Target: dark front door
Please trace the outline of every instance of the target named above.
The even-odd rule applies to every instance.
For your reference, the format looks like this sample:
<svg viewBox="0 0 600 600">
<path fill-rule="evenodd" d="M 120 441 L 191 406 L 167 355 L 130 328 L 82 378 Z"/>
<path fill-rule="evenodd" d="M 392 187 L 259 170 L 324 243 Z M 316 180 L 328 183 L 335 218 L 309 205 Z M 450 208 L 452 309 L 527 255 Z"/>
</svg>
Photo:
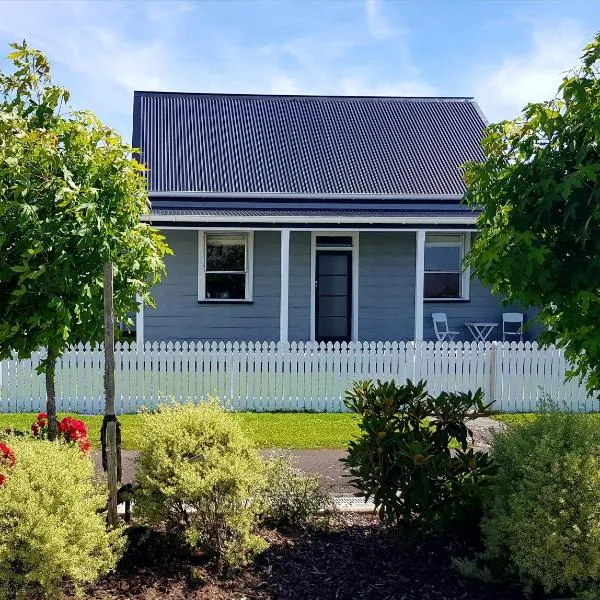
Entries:
<svg viewBox="0 0 600 600">
<path fill-rule="evenodd" d="M 316 328 L 315 337 L 317 341 L 351 341 L 351 325 L 352 255 L 351 251 L 316 251 Z"/>
</svg>

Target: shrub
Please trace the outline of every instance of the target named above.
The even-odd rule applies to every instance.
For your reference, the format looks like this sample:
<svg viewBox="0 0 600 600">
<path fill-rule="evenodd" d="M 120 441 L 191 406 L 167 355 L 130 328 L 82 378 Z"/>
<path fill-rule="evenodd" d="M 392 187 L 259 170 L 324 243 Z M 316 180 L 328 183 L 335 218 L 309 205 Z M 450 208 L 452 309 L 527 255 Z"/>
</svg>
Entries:
<svg viewBox="0 0 600 600">
<path fill-rule="evenodd" d="M 600 579 L 600 431 L 586 415 L 551 412 L 495 438 L 493 453 L 498 470 L 486 494 L 486 513 L 482 524 L 486 558 L 493 564 L 503 564 L 508 571 L 518 576 L 529 590 L 539 585 L 547 592 L 588 592 Z"/>
<path fill-rule="evenodd" d="M 243 563 L 253 554 L 266 547 L 266 543 L 254 533 L 260 510 L 260 502 L 256 501 L 264 485 L 261 460 L 249 439 L 245 436 L 235 418 L 218 405 L 215 399 L 199 405 L 187 404 L 161 406 L 156 412 L 145 415 L 143 429 L 141 433 L 138 478 L 141 488 L 134 507 L 136 515 L 148 523 L 164 523 L 169 530 L 182 533 L 189 544 L 200 549 L 210 557 L 217 558 L 221 566 L 232 566 Z"/>
<path fill-rule="evenodd" d="M 410 529 L 413 524 L 444 526 L 452 524 L 465 524 L 478 525 L 481 505 L 480 486 L 492 468 L 487 454 L 468 449 L 469 430 L 464 421 L 489 414 L 480 389 L 475 393 L 443 393 L 434 398 L 425 391 L 425 381 L 414 384 L 410 381 L 399 387 L 394 382 L 366 381 L 356 384 L 346 395 L 346 407 L 361 416 L 359 438 L 350 442 L 345 462 L 354 478 L 353 482 L 366 499 L 373 497 L 381 519 L 386 524 Z M 457 444 L 460 448 L 451 453 L 450 444 Z"/>
<path fill-rule="evenodd" d="M 10 600 L 43 594 L 51 596 L 58 594 L 61 583 L 70 582 L 75 585 L 92 581 L 113 568 L 123 549 L 124 541 L 118 529 L 107 533 L 103 517 L 96 511 L 107 503 L 104 491 L 94 483 L 94 467 L 91 459 L 81 454 L 77 447 L 43 441 L 34 441 L 30 438 L 14 437 L 6 444 L 14 453 L 14 464 L 3 471 L 6 477 L 4 484 L 0 489 L 0 600 Z"/>
<path fill-rule="evenodd" d="M 335 508 L 329 493 L 322 486 L 318 477 L 304 474 L 302 470 L 294 465 L 292 457 L 288 454 L 282 452 L 276 454 L 265 462 L 266 487 L 263 496 L 263 521 L 278 526 L 305 529 L 322 527 L 327 525 L 329 517 Z"/>
</svg>

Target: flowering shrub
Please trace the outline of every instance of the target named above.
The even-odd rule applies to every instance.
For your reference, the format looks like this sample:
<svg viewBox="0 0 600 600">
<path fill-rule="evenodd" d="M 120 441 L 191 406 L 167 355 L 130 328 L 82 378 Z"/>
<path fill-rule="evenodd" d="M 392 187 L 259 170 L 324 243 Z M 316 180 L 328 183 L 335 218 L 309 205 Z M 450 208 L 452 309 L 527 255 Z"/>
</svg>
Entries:
<svg viewBox="0 0 600 600">
<path fill-rule="evenodd" d="M 31 430 L 34 437 L 39 437 L 42 439 L 46 439 L 47 431 L 47 413 L 42 412 L 37 415 L 36 422 L 32 425 Z"/>
<path fill-rule="evenodd" d="M 259 455 L 235 419 L 220 406 L 215 399 L 199 405 L 189 404 L 161 406 L 157 412 L 145 415 L 143 429 L 140 437 L 141 451 L 138 459 L 139 467 L 137 480 L 141 486 L 133 510 L 144 522 L 166 525 L 169 530 L 181 533 L 189 545 L 216 559 L 221 566 L 228 567 L 246 562 L 252 555 L 266 547 L 266 543 L 255 534 L 261 503 L 257 501 L 264 486 L 263 469 Z"/>
<path fill-rule="evenodd" d="M 89 452 L 90 444 L 88 437 L 88 433 L 86 425 L 82 421 L 74 419 L 68 415 L 58 423 L 58 429 L 59 433 L 63 434 L 65 441 L 77 443 L 81 451 L 85 453 Z"/>
<path fill-rule="evenodd" d="M 15 457 L 14 452 L 9 446 L 4 443 L 0 442 L 0 487 L 2 487 L 6 484 L 7 474 L 1 471 L 12 469 L 14 466 L 16 461 Z"/>
<path fill-rule="evenodd" d="M 113 568 L 124 547 L 124 542 L 121 530 L 106 531 L 104 517 L 97 511 L 105 506 L 106 500 L 105 490 L 94 482 L 94 468 L 92 460 L 73 445 L 57 444 L 29 437 L 11 437 L 10 448 L 0 450 L 9 470 L 9 475 L 0 491 L 0 600 L 9 600 L 57 595 L 63 582 L 69 582 L 75 585 L 92 581 Z"/>
<path fill-rule="evenodd" d="M 84 422 L 76 419 L 70 416 L 67 416 L 58 422 L 58 426 L 59 438 L 68 443 L 75 443 L 84 454 L 88 452 L 90 448 L 90 444 L 87 427 Z M 37 419 L 31 427 L 32 435 L 37 438 L 42 439 L 47 439 L 48 427 L 47 414 L 42 412 L 37 415 Z"/>
</svg>

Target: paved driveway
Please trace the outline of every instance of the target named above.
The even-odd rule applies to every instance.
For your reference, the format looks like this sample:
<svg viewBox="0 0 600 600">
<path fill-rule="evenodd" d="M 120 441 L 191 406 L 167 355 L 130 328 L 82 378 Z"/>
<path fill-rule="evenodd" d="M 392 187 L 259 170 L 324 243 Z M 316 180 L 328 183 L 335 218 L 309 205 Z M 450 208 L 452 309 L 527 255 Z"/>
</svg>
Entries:
<svg viewBox="0 0 600 600">
<path fill-rule="evenodd" d="M 346 471 L 340 460 L 345 454 L 344 450 L 319 449 L 321 450 L 292 450 L 288 451 L 295 457 L 299 467 L 307 473 L 318 475 L 326 488 L 334 494 L 352 494 L 354 490 L 345 475 Z M 123 483 L 128 483 L 134 480 L 136 471 L 136 465 L 135 461 L 138 451 L 122 451 L 122 475 Z M 101 470 L 100 452 L 93 452 L 97 468 Z M 266 450 L 262 452 L 266 456 L 274 452 L 271 450 Z"/>
</svg>

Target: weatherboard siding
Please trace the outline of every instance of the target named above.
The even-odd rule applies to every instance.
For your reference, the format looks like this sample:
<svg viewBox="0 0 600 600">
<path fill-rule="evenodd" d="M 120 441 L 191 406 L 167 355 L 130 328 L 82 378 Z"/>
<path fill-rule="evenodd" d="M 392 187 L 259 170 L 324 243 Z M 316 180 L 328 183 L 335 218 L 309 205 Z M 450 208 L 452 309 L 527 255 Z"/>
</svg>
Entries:
<svg viewBox="0 0 600 600">
<path fill-rule="evenodd" d="M 359 332 L 359 339 L 365 341 L 409 340 L 414 338 L 414 315 L 415 253 L 416 249 L 415 234 L 406 232 L 361 232 L 359 246 L 360 250 L 359 261 Z"/>
<path fill-rule="evenodd" d="M 280 251 L 280 232 L 255 232 L 254 240 L 253 303 L 198 303 L 198 231 L 172 230 L 164 232 L 175 255 L 166 257 L 167 274 L 165 279 L 152 289 L 157 305 L 156 309 L 145 308 L 144 340 L 204 340 L 275 341 L 279 339 Z"/>
<path fill-rule="evenodd" d="M 290 260 L 289 309 L 289 327 L 288 332 L 290 340 L 305 341 L 310 339 L 310 318 L 311 284 L 310 270 L 311 232 L 295 231 L 290 233 Z"/>
</svg>

